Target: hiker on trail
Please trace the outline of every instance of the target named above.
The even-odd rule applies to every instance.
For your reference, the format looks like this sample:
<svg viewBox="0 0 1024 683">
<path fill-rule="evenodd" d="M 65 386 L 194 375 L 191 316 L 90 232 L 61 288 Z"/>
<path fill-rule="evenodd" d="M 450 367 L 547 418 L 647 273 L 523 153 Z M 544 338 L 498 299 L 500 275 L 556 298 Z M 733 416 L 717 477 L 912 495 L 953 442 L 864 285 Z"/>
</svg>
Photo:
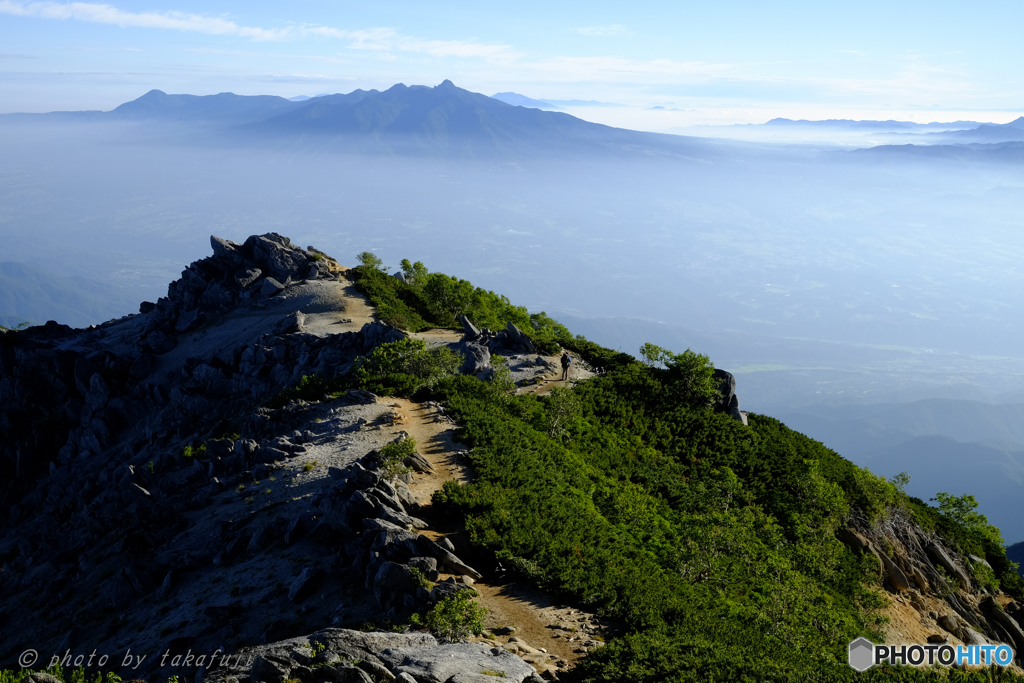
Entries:
<svg viewBox="0 0 1024 683">
<path fill-rule="evenodd" d="M 567 351 L 563 351 L 561 358 L 562 372 L 562 380 L 564 381 L 568 379 L 568 375 L 570 366 L 572 362 L 572 358 Z"/>
</svg>

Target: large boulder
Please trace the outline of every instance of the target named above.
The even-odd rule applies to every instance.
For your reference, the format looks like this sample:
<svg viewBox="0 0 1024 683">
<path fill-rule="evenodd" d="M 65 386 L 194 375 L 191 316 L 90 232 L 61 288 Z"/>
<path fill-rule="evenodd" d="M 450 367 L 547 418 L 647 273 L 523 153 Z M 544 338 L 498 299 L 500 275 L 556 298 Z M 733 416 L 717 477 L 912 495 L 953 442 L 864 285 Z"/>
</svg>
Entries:
<svg viewBox="0 0 1024 683">
<path fill-rule="evenodd" d="M 260 295 L 264 298 L 270 298 L 274 296 L 285 289 L 285 285 L 274 278 L 267 276 L 264 280 L 260 290 Z"/>
<path fill-rule="evenodd" d="M 511 354 L 533 354 L 537 353 L 536 348 L 528 336 L 517 327 L 513 323 L 509 322 L 505 329 L 495 335 L 491 341 L 491 348 L 503 350 Z"/>
<path fill-rule="evenodd" d="M 463 315 L 459 317 L 464 330 L 464 339 L 470 341 L 478 339 L 480 336 L 480 330 L 474 326 L 467 316 Z"/>
<path fill-rule="evenodd" d="M 718 389 L 719 397 L 715 404 L 715 408 L 722 412 L 728 412 L 730 408 L 735 395 L 736 383 L 734 375 L 717 367 L 714 371 L 713 376 L 717 383 Z"/>
<path fill-rule="evenodd" d="M 243 263 L 244 257 L 241 250 L 241 246 L 233 242 L 211 235 L 210 239 L 212 248 L 214 253 L 214 258 L 218 260 L 223 269 L 227 271 L 237 268 Z"/>
<path fill-rule="evenodd" d="M 374 579 L 373 589 L 376 600 L 383 609 L 394 606 L 399 606 L 403 604 L 402 594 L 414 595 L 419 587 L 418 580 L 408 566 L 386 560 L 380 567 Z"/>
<path fill-rule="evenodd" d="M 245 247 L 251 251 L 253 260 L 263 271 L 278 279 L 284 280 L 290 277 L 298 279 L 305 277 L 313 260 L 306 251 L 292 244 L 288 238 L 275 233 L 269 233 L 262 235 L 255 235 L 248 238 L 245 243 Z"/>
<path fill-rule="evenodd" d="M 463 364 L 459 371 L 463 374 L 475 375 L 490 368 L 490 351 L 488 347 L 474 341 L 463 341 L 449 344 L 449 348 L 458 353 L 462 354 L 464 358 Z"/>
<path fill-rule="evenodd" d="M 280 335 L 285 334 L 298 333 L 303 331 L 306 318 L 305 314 L 300 310 L 294 311 L 283 318 L 278 322 L 274 329 L 274 335 Z"/>
</svg>

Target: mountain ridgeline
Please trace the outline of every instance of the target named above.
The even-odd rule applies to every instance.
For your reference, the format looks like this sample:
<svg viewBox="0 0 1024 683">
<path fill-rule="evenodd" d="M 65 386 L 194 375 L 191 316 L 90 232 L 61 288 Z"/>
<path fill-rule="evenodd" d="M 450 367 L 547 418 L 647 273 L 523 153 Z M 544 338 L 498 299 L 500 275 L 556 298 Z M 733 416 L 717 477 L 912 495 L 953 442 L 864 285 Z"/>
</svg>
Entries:
<svg viewBox="0 0 1024 683">
<path fill-rule="evenodd" d="M 675 158 L 718 146 L 701 140 L 627 130 L 584 121 L 568 114 L 517 106 L 457 87 L 448 79 L 436 87 L 396 85 L 384 91 L 362 90 L 295 101 L 273 96 L 241 96 L 229 93 L 206 96 L 168 94 L 155 89 L 108 112 L 56 112 L 48 114 L 11 114 L 0 117 L 0 121 L 10 123 L 33 123 L 130 124 L 161 139 L 172 134 L 199 144 L 265 146 L 337 152 L 383 154 L 406 154 L 460 158 L 533 157 L 556 154 L 647 155 Z"/>
<path fill-rule="evenodd" d="M 368 253 L 350 270 L 322 252 L 269 232 L 239 244 L 212 237 L 213 255 L 190 264 L 158 302 L 141 304 L 140 313 L 80 331 L 56 323 L 0 334 L 0 415 L 3 479 L 0 538 L 0 650 L 7 680 L 24 681 L 29 673 L 12 671 L 16 657 L 30 644 L 40 652 L 230 652 L 238 657 L 196 667 L 152 661 L 119 674 L 161 683 L 173 676 L 230 683 L 400 680 L 437 683 L 483 680 L 482 674 L 516 680 L 621 681 L 934 681 L 945 674 L 917 667 L 876 667 L 860 675 L 847 665 L 847 643 L 860 636 L 885 643 L 892 610 L 908 610 L 921 636 L 951 643 L 1005 642 L 1024 653 L 1024 584 L 1007 557 L 999 531 L 975 511 L 972 498 L 945 496 L 932 506 L 770 417 L 739 412 L 732 379 L 699 353 L 644 346 L 640 360 L 573 335 L 563 325 L 462 280 L 405 260 L 396 278 Z M 469 600 L 473 581 L 530 585 L 613 625 L 604 641 L 579 639 L 579 661 L 557 665 L 494 632 L 460 643 L 482 627 Z M 429 499 L 416 498 L 417 486 L 445 468 L 401 429 L 395 401 L 435 412 L 437 422 L 454 421 L 460 449 L 450 454 L 470 475 L 445 480 Z M 561 350 L 570 352 L 585 374 L 541 389 Z M 454 523 L 456 543 L 424 530 Z M 991 680 L 977 670 L 956 680 Z M 50 666 L 69 683 L 78 675 Z M 577 641 L 569 630 L 547 636 Z M 997 680 L 1022 680 L 1007 670 Z"/>
</svg>

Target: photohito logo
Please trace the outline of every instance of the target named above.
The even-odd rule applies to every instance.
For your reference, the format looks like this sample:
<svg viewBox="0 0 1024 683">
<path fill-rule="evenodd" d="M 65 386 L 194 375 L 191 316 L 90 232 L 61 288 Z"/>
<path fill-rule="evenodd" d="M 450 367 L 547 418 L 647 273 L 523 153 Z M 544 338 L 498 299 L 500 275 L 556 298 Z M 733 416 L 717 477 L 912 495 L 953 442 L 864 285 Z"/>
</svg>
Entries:
<svg viewBox="0 0 1024 683">
<path fill-rule="evenodd" d="M 890 664 L 927 665 L 939 664 L 944 666 L 959 665 L 997 665 L 1005 667 L 1013 663 L 1014 655 L 1013 649 L 1004 644 L 992 645 L 961 645 L 955 646 L 946 644 L 876 645 L 862 637 L 849 643 L 848 662 L 851 667 L 860 672 L 865 671 L 875 665 L 886 662 Z"/>
</svg>

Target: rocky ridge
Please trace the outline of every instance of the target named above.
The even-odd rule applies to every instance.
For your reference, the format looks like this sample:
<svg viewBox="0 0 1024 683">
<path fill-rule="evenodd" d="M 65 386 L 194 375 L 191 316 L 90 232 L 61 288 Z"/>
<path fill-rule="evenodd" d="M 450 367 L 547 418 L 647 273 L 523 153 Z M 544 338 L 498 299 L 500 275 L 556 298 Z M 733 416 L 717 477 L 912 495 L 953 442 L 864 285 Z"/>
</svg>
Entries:
<svg viewBox="0 0 1024 683">
<path fill-rule="evenodd" d="M 214 255 L 191 264 L 156 304 L 143 303 L 138 314 L 80 331 L 52 323 L 0 338 L 0 420 L 3 426 L 4 524 L 0 538 L 0 652 L 10 661 L 30 643 L 43 654 L 83 650 L 148 654 L 132 674 L 161 680 L 175 673 L 193 680 L 202 669 L 192 664 L 161 664 L 156 655 L 221 649 L 222 653 L 315 631 L 325 626 L 396 622 L 446 596 L 467 588 L 481 574 L 457 556 L 452 545 L 413 532 L 426 526 L 404 480 L 389 482 L 376 469 L 375 450 L 401 436 L 388 408 L 367 392 L 352 391 L 327 403 L 295 401 L 276 409 L 263 406 L 268 399 L 315 372 L 325 379 L 347 372 L 355 358 L 404 334 L 378 321 L 356 328 L 345 315 L 343 270 L 330 257 L 271 233 L 250 238 L 242 245 L 211 237 Z M 500 669 L 520 680 L 535 671 L 517 658 L 520 666 Z M 406 462 L 421 472 L 430 464 L 414 453 Z"/>
</svg>

